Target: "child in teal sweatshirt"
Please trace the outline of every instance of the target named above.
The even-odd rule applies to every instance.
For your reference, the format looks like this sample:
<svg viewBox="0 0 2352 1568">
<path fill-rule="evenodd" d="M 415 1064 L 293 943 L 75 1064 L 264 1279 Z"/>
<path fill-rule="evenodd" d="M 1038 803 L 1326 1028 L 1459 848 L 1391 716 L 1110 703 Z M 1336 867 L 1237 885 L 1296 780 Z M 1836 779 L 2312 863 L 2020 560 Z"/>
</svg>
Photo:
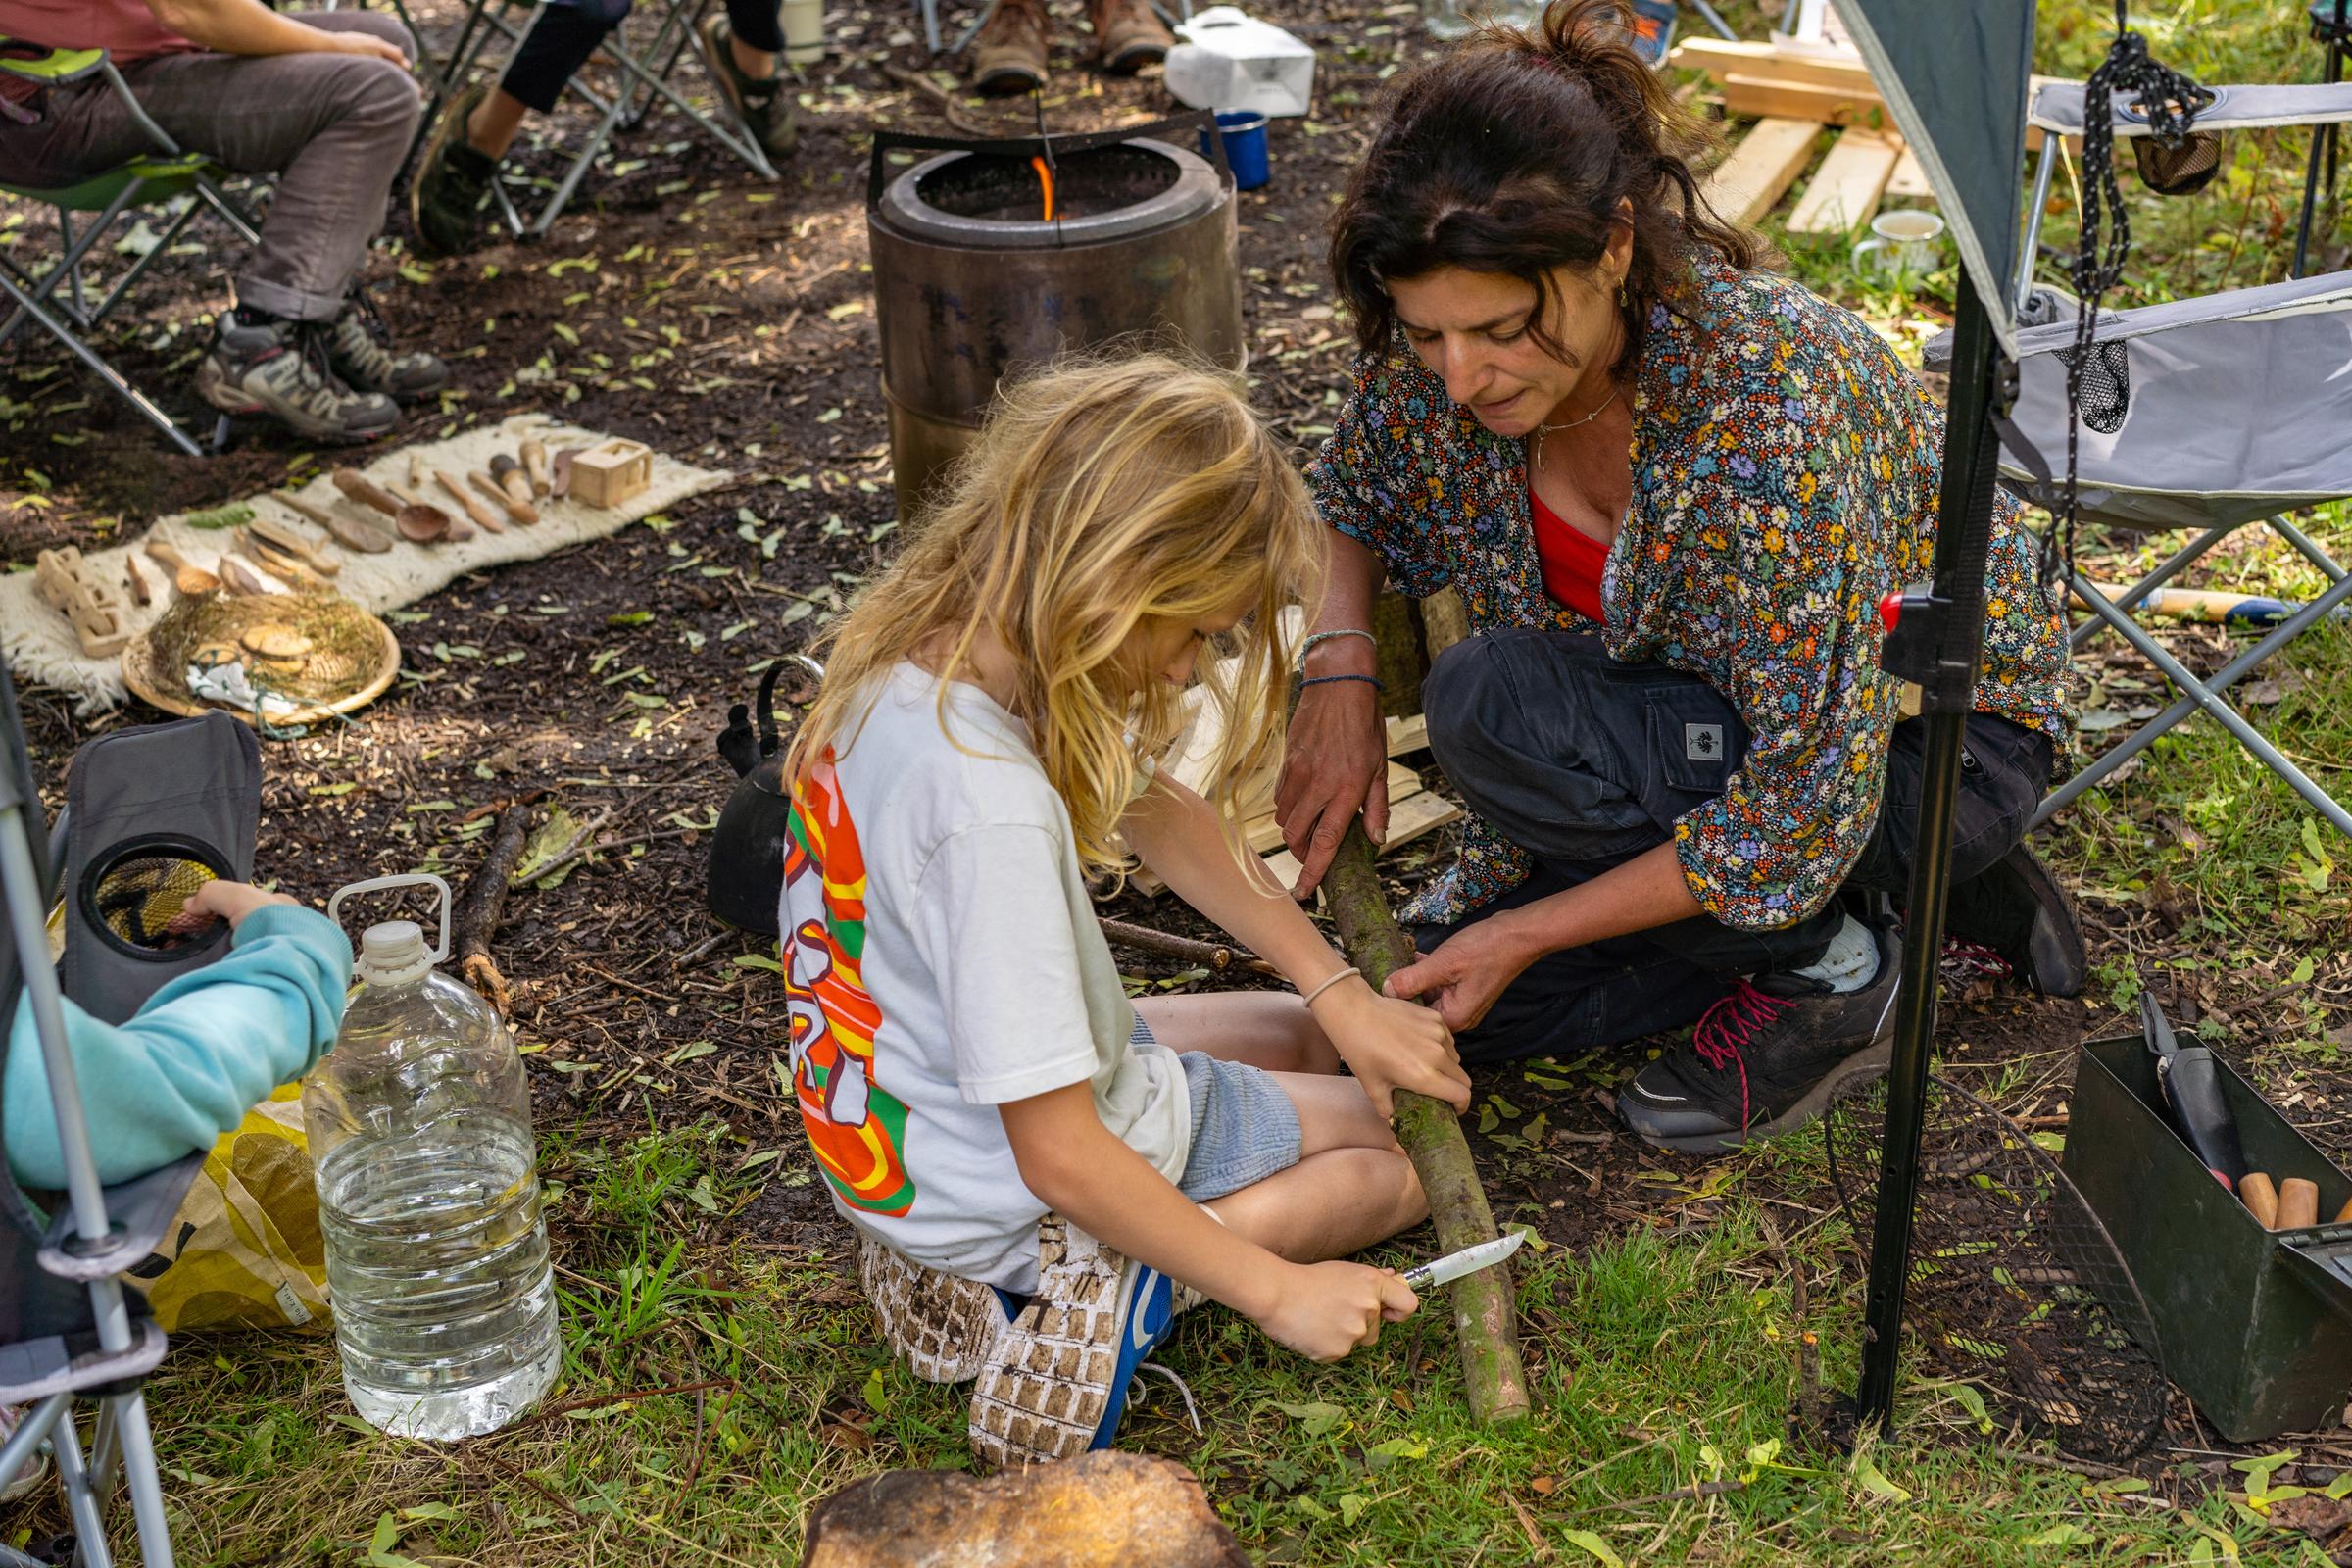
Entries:
<svg viewBox="0 0 2352 1568">
<path fill-rule="evenodd" d="M 332 921 L 287 897 L 227 880 L 203 886 L 185 905 L 190 916 L 226 918 L 232 930 L 230 954 L 165 986 L 122 1025 L 105 1024 L 67 1002 L 66 1022 L 100 1178 L 109 1184 L 143 1174 L 216 1143 L 278 1086 L 307 1072 L 333 1041 L 341 1020 L 353 958 L 349 941 Z M 4 1097 L 6 1150 L 16 1179 L 27 1187 L 61 1189 L 66 1179 L 50 1093 L 28 997 L 20 998 L 9 1035 Z"/>
</svg>

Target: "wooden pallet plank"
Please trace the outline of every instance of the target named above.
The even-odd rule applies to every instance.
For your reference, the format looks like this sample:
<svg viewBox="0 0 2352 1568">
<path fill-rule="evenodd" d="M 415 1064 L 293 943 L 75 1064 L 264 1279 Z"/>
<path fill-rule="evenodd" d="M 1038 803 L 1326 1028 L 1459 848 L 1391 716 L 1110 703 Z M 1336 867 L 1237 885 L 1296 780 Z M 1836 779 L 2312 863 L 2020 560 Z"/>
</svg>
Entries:
<svg viewBox="0 0 2352 1568">
<path fill-rule="evenodd" d="M 1845 131 L 1822 162 L 1788 221 L 1789 232 L 1815 234 L 1851 233 L 1874 216 L 1900 154 L 1895 142 L 1875 132 L 1858 128 Z"/>
<path fill-rule="evenodd" d="M 1899 156 L 1884 190 L 1883 197 L 1886 200 L 1935 200 L 1935 191 L 1915 151 L 1906 145 Z"/>
<path fill-rule="evenodd" d="M 1821 123 L 1808 120 L 1767 119 L 1759 122 L 1705 178 L 1701 193 L 1716 213 L 1735 225 L 1750 224 L 1768 211 L 1809 163 Z"/>
<path fill-rule="evenodd" d="M 1426 715 L 1421 712 L 1404 717 L 1391 716 L 1386 719 L 1387 740 L 1386 753 L 1391 759 L 1428 748 Z"/>
<path fill-rule="evenodd" d="M 1463 816 L 1461 808 L 1444 796 L 1426 790 L 1392 808 L 1388 836 L 1379 849 L 1383 856 Z M 1295 885 L 1301 869 L 1295 858 L 1285 851 L 1265 858 L 1265 865 L 1280 885 L 1286 889 Z"/>
<path fill-rule="evenodd" d="M 1738 115 L 1807 121 L 1836 125 L 1863 125 L 1875 128 L 1891 127 L 1892 120 L 1884 102 L 1872 88 L 1854 89 L 1771 81 L 1736 74 L 1723 81 L 1720 94 L 1725 111 Z"/>
<path fill-rule="evenodd" d="M 1691 37 L 1679 44 L 1670 56 L 1669 65 L 1702 71 L 1719 80 L 1736 74 L 1762 80 L 1877 92 L 1860 55 L 1833 50 L 1809 50 L 1753 41 Z"/>
</svg>

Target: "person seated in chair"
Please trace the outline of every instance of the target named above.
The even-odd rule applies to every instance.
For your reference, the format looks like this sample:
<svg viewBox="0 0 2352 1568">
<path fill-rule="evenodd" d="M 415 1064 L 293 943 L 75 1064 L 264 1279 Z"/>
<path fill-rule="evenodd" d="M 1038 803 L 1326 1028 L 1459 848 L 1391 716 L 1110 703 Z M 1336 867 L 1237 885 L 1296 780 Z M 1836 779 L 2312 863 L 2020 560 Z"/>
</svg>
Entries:
<svg viewBox="0 0 2352 1568">
<path fill-rule="evenodd" d="M 476 85 L 453 97 L 433 129 L 412 186 L 409 206 L 422 251 L 450 255 L 478 243 L 485 222 L 492 178 L 529 112 L 551 113 L 568 80 L 630 13 L 633 0 L 555 0 L 540 9 L 496 86 Z M 723 14 L 704 18 L 695 33 L 704 61 L 729 111 L 772 161 L 789 157 L 797 147 L 797 109 L 779 74 L 784 41 L 779 18 L 780 0 L 727 0 Z"/>
<path fill-rule="evenodd" d="M 16 45 L 107 50 L 145 114 L 182 148 L 241 173 L 274 174 L 275 191 L 261 242 L 234 276 L 235 309 L 220 316 L 214 344 L 198 368 L 197 389 L 208 403 L 230 414 L 266 414 L 312 439 L 348 442 L 383 435 L 400 423 L 399 403 L 436 395 L 451 379 L 447 366 L 427 353 L 396 353 L 381 340 L 352 284 L 382 224 L 389 191 L 416 126 L 420 99 L 408 68 L 413 40 L 393 17 L 367 11 L 276 13 L 259 0 L 0 0 L 0 34 Z M 65 187 L 161 151 L 110 83 L 95 75 L 49 86 L 0 74 L 0 169 L 13 185 Z"/>
</svg>

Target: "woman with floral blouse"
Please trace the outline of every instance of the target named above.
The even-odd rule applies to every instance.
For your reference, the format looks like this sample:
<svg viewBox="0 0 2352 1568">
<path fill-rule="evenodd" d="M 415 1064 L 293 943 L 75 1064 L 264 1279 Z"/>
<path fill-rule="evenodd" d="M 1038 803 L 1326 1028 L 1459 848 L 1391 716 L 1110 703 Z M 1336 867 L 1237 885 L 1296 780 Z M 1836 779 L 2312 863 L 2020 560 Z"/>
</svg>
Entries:
<svg viewBox="0 0 2352 1568">
<path fill-rule="evenodd" d="M 1331 581 L 1309 648 L 1276 808 L 1309 892 L 1357 810 L 1377 839 L 1387 817 L 1369 609 L 1384 577 L 1413 597 L 1454 587 L 1476 635 L 1441 656 L 1423 687 L 1433 752 L 1471 810 L 1457 864 L 1407 908 L 1424 956 L 1392 988 L 1436 1004 L 1471 1059 L 1580 1053 L 1698 1020 L 1618 1096 L 1620 1114 L 1653 1145 L 1713 1150 L 1801 1125 L 1840 1091 L 1884 1070 L 1899 966 L 1897 925 L 1883 897 L 1906 892 L 1925 745 L 1881 659 L 1881 597 L 1931 574 L 1943 420 L 1919 384 L 1861 320 L 1789 280 L 1756 270 L 1757 244 L 1705 208 L 1685 159 L 1698 132 L 1630 47 L 1621 0 L 1554 0 L 1538 34 L 1490 28 L 1405 80 L 1335 220 L 1332 263 L 1364 347 L 1352 395 L 1308 475 L 1324 522 Z M 2034 549 L 2004 502 L 1988 573 L 1987 636 L 1955 829 L 1951 931 L 1992 951 L 2047 993 L 2076 994 L 2083 956 L 2064 896 L 2022 839 L 2067 741 L 2064 622 L 2036 585 Z"/>
</svg>

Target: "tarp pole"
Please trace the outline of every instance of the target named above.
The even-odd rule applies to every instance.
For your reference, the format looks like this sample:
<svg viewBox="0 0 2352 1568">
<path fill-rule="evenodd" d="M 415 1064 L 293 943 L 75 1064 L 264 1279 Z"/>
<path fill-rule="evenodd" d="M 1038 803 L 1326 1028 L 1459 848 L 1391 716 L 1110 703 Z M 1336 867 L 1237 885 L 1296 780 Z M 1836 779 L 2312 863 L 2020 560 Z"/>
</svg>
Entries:
<svg viewBox="0 0 2352 1568">
<path fill-rule="evenodd" d="M 1923 720 L 1928 726 L 1916 843 L 1905 923 L 1901 975 L 1866 1300 L 1866 1324 L 1857 1410 L 1860 1420 L 1889 1430 L 1900 1353 L 1900 1334 L 1918 1181 L 1918 1158 L 1936 1011 L 1936 989 L 1963 749 L 1981 653 L 1997 458 L 1992 417 L 1999 359 L 1991 322 L 1973 276 L 1961 270 L 1947 421 L 1944 440 L 1934 582 L 1934 659 L 1924 667 L 1896 671 L 1923 683 Z"/>
</svg>

